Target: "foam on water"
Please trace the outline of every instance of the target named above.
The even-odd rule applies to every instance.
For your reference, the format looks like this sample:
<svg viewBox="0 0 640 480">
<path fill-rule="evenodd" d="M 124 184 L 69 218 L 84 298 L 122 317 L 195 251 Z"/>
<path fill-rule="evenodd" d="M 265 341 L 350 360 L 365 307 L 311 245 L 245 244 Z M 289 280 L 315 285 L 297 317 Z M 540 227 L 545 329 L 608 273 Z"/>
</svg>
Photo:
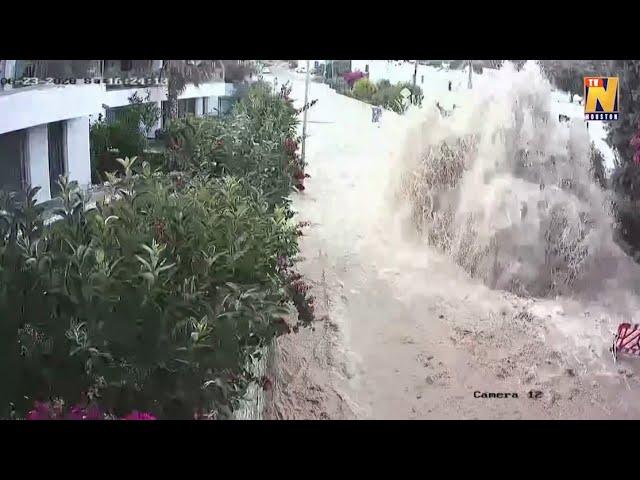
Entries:
<svg viewBox="0 0 640 480">
<path fill-rule="evenodd" d="M 524 296 L 546 296 L 565 294 L 593 296 L 622 289 L 635 295 L 635 280 L 640 278 L 639 267 L 625 255 L 612 239 L 613 220 L 608 194 L 596 185 L 591 176 L 591 144 L 585 124 L 581 122 L 560 123 L 552 113 L 552 87 L 535 62 L 528 62 L 519 72 L 508 62 L 499 72 L 475 77 L 473 89 L 452 93 L 448 103 L 457 105 L 452 115 L 444 118 L 428 102 L 423 109 L 411 112 L 412 128 L 400 158 L 401 174 L 392 188 L 402 202 L 408 201 L 411 207 L 412 223 L 423 240 L 445 252 L 470 273 L 493 288 L 508 290 Z"/>
</svg>

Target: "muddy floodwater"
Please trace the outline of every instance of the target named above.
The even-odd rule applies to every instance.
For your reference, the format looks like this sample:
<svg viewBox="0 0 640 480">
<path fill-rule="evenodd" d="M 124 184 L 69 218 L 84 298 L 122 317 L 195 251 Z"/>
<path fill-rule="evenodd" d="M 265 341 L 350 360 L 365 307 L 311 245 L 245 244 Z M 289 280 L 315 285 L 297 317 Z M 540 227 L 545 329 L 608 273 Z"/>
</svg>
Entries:
<svg viewBox="0 0 640 480">
<path fill-rule="evenodd" d="M 311 222 L 301 240 L 301 270 L 312 286 L 319 319 L 314 328 L 279 339 L 271 368 L 274 381 L 267 403 L 266 417 L 281 419 L 453 419 L 640 418 L 639 362 L 623 358 L 615 365 L 608 350 L 616 324 L 623 321 L 638 321 L 640 271 L 611 240 L 611 221 L 606 194 L 591 182 L 588 172 L 590 138 L 583 121 L 558 122 L 553 93 L 533 63 L 518 72 L 511 69 L 475 77 L 473 89 L 447 89 L 450 76 L 456 86 L 464 72 L 436 72 L 425 88 L 424 108 L 400 116 L 385 110 L 379 125 L 371 123 L 371 106 L 334 92 L 322 83 L 311 83 L 309 99 L 319 101 L 309 112 L 307 148 L 308 178 L 306 191 L 293 197 L 299 220 Z M 298 104 L 304 97 L 304 76 L 282 69 L 273 69 L 279 83 L 290 79 Z M 444 118 L 434 104 L 454 112 Z"/>
</svg>

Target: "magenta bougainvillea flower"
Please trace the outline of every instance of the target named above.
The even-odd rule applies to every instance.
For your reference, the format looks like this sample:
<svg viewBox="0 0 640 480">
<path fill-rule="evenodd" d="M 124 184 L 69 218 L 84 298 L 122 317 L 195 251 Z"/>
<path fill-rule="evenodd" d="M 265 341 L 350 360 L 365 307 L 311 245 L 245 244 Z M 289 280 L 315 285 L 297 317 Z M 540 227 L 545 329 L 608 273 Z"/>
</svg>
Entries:
<svg viewBox="0 0 640 480">
<path fill-rule="evenodd" d="M 104 420 L 104 414 L 100 408 L 96 405 L 92 405 L 88 407 L 84 407 L 80 405 L 75 405 L 70 411 L 64 418 L 66 420 Z"/>
<path fill-rule="evenodd" d="M 343 77 L 346 82 L 351 86 L 358 80 L 367 76 L 364 73 L 360 71 L 354 71 L 352 72 L 348 72 L 343 74 Z"/>
<path fill-rule="evenodd" d="M 29 420 L 48 420 L 55 419 L 49 403 L 36 401 L 33 410 L 29 411 L 26 417 L 28 421 Z"/>
<path fill-rule="evenodd" d="M 79 405 L 75 405 L 64 415 L 61 404 L 54 406 L 49 402 L 44 402 L 36 401 L 34 404 L 34 409 L 28 412 L 26 419 L 31 420 L 105 420 L 105 414 L 99 406 L 94 404 L 87 406 Z M 134 411 L 121 419 L 124 420 L 158 420 L 155 416 L 147 412 Z"/>
<path fill-rule="evenodd" d="M 123 418 L 123 420 L 157 420 L 157 418 L 151 414 L 147 412 L 143 412 L 133 411 L 128 415 Z"/>
</svg>

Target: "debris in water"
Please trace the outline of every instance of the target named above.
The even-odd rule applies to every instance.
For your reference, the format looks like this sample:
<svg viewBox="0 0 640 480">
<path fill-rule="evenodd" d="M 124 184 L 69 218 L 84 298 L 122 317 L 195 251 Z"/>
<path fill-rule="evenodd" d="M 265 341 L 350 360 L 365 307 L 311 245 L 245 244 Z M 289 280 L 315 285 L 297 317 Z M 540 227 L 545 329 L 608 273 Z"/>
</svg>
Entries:
<svg viewBox="0 0 640 480">
<path fill-rule="evenodd" d="M 555 404 L 561 398 L 558 392 L 552 391 L 550 395 L 549 396 L 548 405 L 551 406 Z"/>
<path fill-rule="evenodd" d="M 260 385 L 264 391 L 268 391 L 272 390 L 272 384 L 271 380 L 268 377 L 264 376 L 260 379 Z"/>
</svg>

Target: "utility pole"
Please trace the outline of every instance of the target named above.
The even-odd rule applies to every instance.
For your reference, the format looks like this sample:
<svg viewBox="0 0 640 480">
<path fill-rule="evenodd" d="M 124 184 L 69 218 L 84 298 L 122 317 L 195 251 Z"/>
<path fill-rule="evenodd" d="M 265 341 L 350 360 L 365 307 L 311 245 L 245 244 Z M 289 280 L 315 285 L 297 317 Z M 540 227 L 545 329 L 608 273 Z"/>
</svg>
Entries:
<svg viewBox="0 0 640 480">
<path fill-rule="evenodd" d="M 413 79 L 413 86 L 411 94 L 412 102 L 412 104 L 416 105 L 415 104 L 414 92 L 416 91 L 417 70 L 418 64 L 418 60 L 415 60 L 414 70 Z"/>
<path fill-rule="evenodd" d="M 472 60 L 469 60 L 469 73 L 468 88 L 471 89 L 472 89 Z"/>
<path fill-rule="evenodd" d="M 302 142 L 301 153 L 301 159 L 304 165 L 305 157 L 306 130 L 307 124 L 307 114 L 308 108 L 307 108 L 309 84 L 309 59 L 306 62 L 306 69 L 305 88 L 303 120 Z"/>
</svg>

